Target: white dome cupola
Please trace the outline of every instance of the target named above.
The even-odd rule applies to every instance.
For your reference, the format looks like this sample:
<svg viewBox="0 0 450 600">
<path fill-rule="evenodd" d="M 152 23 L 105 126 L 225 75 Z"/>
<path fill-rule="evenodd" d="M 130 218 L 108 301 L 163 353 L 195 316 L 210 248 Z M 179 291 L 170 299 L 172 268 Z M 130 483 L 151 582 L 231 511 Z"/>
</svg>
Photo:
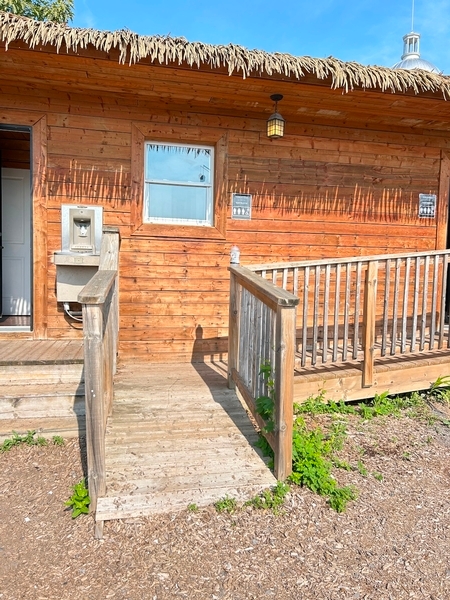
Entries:
<svg viewBox="0 0 450 600">
<path fill-rule="evenodd" d="M 428 61 L 420 58 L 420 52 L 419 48 L 420 44 L 420 34 L 419 34 L 412 31 L 403 37 L 404 46 L 403 49 L 403 54 L 400 61 L 391 68 L 396 69 L 403 69 L 412 70 L 419 69 L 438 74 L 442 73 L 438 68 Z"/>
</svg>

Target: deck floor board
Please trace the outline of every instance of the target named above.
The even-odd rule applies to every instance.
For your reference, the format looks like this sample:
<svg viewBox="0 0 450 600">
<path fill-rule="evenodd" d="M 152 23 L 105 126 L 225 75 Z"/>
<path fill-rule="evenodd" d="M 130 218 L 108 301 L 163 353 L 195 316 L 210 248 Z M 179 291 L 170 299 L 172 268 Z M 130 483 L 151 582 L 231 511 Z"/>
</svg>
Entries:
<svg viewBox="0 0 450 600">
<path fill-rule="evenodd" d="M 82 363 L 84 358 L 82 340 L 0 340 L 0 366 L 27 364 L 70 364 L 75 362 Z"/>
<path fill-rule="evenodd" d="M 192 502 L 200 506 L 220 499 L 226 494 L 244 500 L 277 482 L 254 446 L 258 436 L 235 392 L 226 388 L 226 365 L 200 364 L 140 364 L 120 364 L 115 383 L 115 395 L 113 413 L 108 422 L 106 441 L 107 496 L 98 500 L 96 519 L 101 520 L 147 515 L 185 508 Z"/>
</svg>

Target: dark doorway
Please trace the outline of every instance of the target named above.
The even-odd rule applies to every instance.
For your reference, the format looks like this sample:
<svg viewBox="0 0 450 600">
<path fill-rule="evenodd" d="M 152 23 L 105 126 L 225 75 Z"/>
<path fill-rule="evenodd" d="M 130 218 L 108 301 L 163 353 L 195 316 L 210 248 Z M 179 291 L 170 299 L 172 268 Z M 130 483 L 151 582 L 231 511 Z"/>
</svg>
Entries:
<svg viewBox="0 0 450 600">
<path fill-rule="evenodd" d="M 0 322 L 0 331 L 31 330 L 32 320 L 32 213 L 31 186 L 31 133 L 29 128 L 10 126 L 0 126 L 0 156 L 1 176 L 0 199 L 0 231 L 1 235 L 0 254 L 0 285 L 1 289 Z"/>
</svg>

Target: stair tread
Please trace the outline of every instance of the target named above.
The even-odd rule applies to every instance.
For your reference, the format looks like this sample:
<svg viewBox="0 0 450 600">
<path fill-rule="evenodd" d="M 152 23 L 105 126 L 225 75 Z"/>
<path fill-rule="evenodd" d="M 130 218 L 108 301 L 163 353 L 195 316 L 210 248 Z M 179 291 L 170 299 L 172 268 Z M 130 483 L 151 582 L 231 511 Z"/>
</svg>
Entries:
<svg viewBox="0 0 450 600">
<path fill-rule="evenodd" d="M 40 360 L 32 359 L 26 359 L 16 360 L 10 359 L 0 360 L 0 366 L 12 366 L 10 367 L 19 366 L 29 366 L 34 365 L 43 366 L 47 365 L 51 366 L 56 365 L 67 365 L 74 364 L 76 365 L 84 363 L 84 359 L 62 358 L 56 359 L 44 359 Z"/>
<path fill-rule="evenodd" d="M 13 432 L 23 435 L 31 430 L 44 437 L 49 440 L 55 435 L 59 435 L 65 438 L 75 438 L 85 434 L 85 417 L 82 415 L 75 415 L 68 417 L 42 417 L 38 419 L 34 418 L 22 418 L 0 419 L 0 442 L 12 436 Z"/>
<path fill-rule="evenodd" d="M 130 518 L 148 516 L 155 514 L 186 509 L 189 504 L 195 504 L 200 507 L 209 505 L 226 496 L 233 498 L 239 501 L 246 501 L 264 489 L 276 484 L 276 480 L 268 470 L 261 474 L 260 481 L 239 485 L 229 485 L 213 487 L 204 487 L 174 490 L 169 492 L 143 493 L 131 495 L 104 497 L 99 498 L 97 502 L 96 521 L 100 521 L 121 518 Z"/>
<path fill-rule="evenodd" d="M 62 382 L 38 383 L 31 381 L 30 383 L 20 382 L 12 384 L 2 385 L 0 391 L 0 399 L 15 398 L 19 396 L 24 398 L 28 397 L 45 396 L 72 394 L 79 396 L 84 395 L 85 391 L 84 383 L 76 382 Z"/>
</svg>

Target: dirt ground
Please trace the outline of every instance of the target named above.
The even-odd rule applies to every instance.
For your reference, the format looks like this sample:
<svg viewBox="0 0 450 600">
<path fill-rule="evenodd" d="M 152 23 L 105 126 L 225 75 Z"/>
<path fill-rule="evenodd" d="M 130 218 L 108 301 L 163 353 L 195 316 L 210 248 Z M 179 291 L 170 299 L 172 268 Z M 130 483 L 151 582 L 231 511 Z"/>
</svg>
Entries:
<svg viewBox="0 0 450 600">
<path fill-rule="evenodd" d="M 348 438 L 342 456 L 354 466 L 361 459 L 368 474 L 364 475 L 359 470 L 335 472 L 341 484 L 353 483 L 360 495 L 341 515 L 328 508 L 325 500 L 302 488 L 292 488 L 281 515 L 244 507 L 233 514 L 217 513 L 214 507 L 121 522 L 106 522 L 104 540 L 94 540 L 92 516 L 73 519 L 64 506 L 73 485 L 83 477 L 79 440 L 67 441 L 64 447 L 16 447 L 0 455 L 0 600 L 144 599 L 161 600 L 174 598 L 247 600 L 268 598 L 313 600 L 416 600 L 449 600 L 450 592 L 450 428 L 438 423 L 431 424 L 408 418 L 378 418 L 366 422 L 349 416 Z M 382 473 L 381 482 L 372 473 Z"/>
</svg>

